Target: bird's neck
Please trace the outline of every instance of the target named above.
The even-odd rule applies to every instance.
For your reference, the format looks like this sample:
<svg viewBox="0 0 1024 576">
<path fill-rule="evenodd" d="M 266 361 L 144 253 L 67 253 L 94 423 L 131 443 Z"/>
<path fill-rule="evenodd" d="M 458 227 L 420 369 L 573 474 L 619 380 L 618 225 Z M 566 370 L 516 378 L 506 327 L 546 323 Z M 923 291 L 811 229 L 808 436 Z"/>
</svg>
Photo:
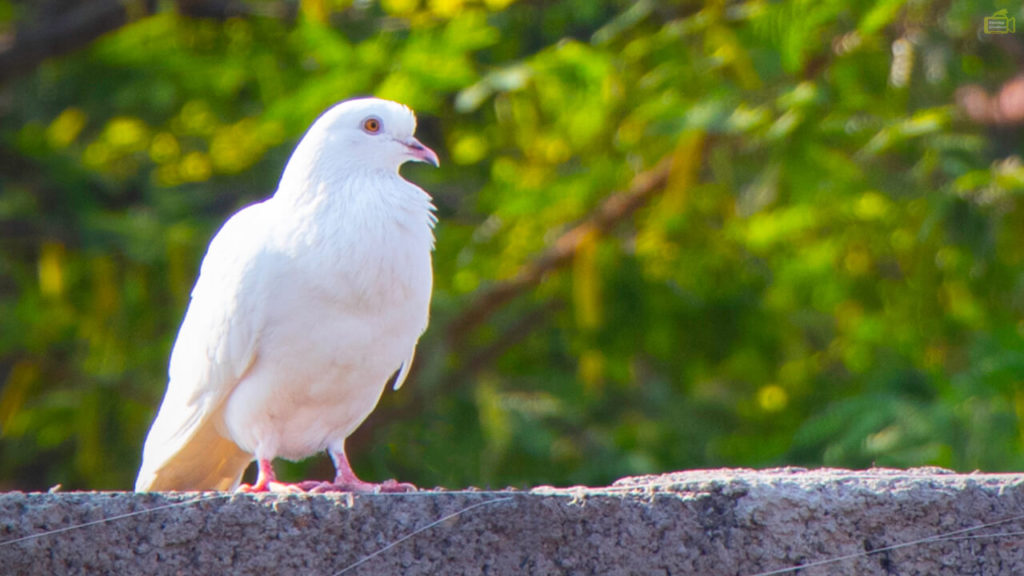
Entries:
<svg viewBox="0 0 1024 576">
<path fill-rule="evenodd" d="M 304 235 L 310 235 L 310 241 L 318 243 L 324 241 L 323 235 L 345 230 L 345 237 L 371 243 L 380 236 L 402 236 L 432 248 L 433 242 L 434 207 L 428 194 L 402 178 L 396 171 L 369 168 L 336 160 L 328 164 L 316 162 L 321 159 L 307 155 L 301 163 L 290 161 L 273 200 L 283 213 L 292 214 Z M 315 162 L 312 166 L 302 164 L 310 161 Z"/>
<path fill-rule="evenodd" d="M 339 280 L 349 286 L 347 294 L 359 294 L 359 300 L 369 306 L 384 305 L 400 295 L 411 293 L 416 285 L 430 279 L 430 253 L 434 246 L 432 204 L 427 194 L 395 173 L 353 171 L 344 176 L 326 177 L 322 174 L 304 181 L 289 183 L 290 188 L 280 190 L 269 202 L 271 210 L 283 216 L 273 233 L 278 248 L 291 257 L 294 266 L 323 282 L 323 293 L 335 294 Z M 381 286 L 381 279 L 387 279 L 386 286 Z"/>
</svg>

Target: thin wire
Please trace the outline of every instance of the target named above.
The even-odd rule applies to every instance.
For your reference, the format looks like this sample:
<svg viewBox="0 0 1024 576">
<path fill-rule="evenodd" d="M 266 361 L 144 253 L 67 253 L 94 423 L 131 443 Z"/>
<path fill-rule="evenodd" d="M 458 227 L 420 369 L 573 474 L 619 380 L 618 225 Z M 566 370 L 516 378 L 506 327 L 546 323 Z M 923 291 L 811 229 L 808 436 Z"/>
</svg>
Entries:
<svg viewBox="0 0 1024 576">
<path fill-rule="evenodd" d="M 773 576 L 795 572 L 809 568 L 827 565 L 889 551 L 922 544 L 959 539 L 986 537 L 990 535 L 980 535 L 958 536 L 969 532 L 1024 519 L 1024 515 L 1015 516 L 946 533 L 931 536 L 920 539 L 862 552 L 829 558 L 809 563 L 753 574 L 748 576 Z M 1012 535 L 1017 533 L 1006 533 Z"/>
<path fill-rule="evenodd" d="M 983 534 L 963 536 L 958 536 L 942 537 L 941 541 L 951 541 L 986 538 L 999 538 L 1020 536 L 1024 536 L 1024 531 L 1017 531 L 1013 532 L 1000 532 L 988 534 Z"/>
<path fill-rule="evenodd" d="M 372 553 L 345 567 L 340 571 L 333 574 L 332 576 L 340 576 L 393 548 L 398 545 L 448 520 L 469 512 L 477 508 L 505 501 L 512 500 L 513 496 L 504 497 L 480 502 L 451 513 L 416 530 L 388 544 Z"/>
<path fill-rule="evenodd" d="M 11 545 L 52 535 L 63 533 L 74 530 L 87 527 L 94 526 L 166 509 L 193 504 L 206 501 L 229 497 L 234 494 L 229 493 L 227 494 L 219 494 L 208 496 L 203 496 L 192 499 L 145 509 L 70 526 L 21 537 L 16 538 L 4 541 L 0 541 L 0 547 Z"/>
</svg>

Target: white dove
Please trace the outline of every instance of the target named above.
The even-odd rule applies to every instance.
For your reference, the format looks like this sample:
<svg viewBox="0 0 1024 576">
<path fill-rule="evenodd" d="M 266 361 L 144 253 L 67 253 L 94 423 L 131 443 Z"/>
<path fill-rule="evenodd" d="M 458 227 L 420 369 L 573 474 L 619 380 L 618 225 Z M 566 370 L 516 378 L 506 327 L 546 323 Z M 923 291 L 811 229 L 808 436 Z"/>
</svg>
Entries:
<svg viewBox="0 0 1024 576">
<path fill-rule="evenodd" d="M 374 409 L 390 377 L 396 390 L 408 374 L 417 342 L 427 325 L 432 286 L 433 210 L 431 196 L 399 175 L 399 167 L 408 160 L 439 164 L 437 155 L 414 137 L 416 118 L 410 109 L 395 102 L 368 98 L 341 102 L 319 117 L 300 141 L 287 164 L 274 196 L 245 208 L 229 219 L 211 242 L 169 361 L 169 387 L 145 443 L 136 491 L 237 489 L 246 466 L 255 458 L 259 472 L 255 485 L 240 487 L 253 492 L 290 487 L 276 482 L 272 462 L 275 457 L 297 460 L 327 449 L 337 470 L 334 483 L 303 482 L 299 489 L 361 491 L 414 489 L 410 484 L 363 482 L 354 474 L 345 452 L 345 440 Z"/>
</svg>

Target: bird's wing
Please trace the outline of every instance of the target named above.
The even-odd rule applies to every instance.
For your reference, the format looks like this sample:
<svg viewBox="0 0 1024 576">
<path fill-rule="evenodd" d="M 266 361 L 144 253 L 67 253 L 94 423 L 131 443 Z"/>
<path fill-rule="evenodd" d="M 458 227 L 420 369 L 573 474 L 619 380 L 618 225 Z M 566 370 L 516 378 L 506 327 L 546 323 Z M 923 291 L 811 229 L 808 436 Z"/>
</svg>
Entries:
<svg viewBox="0 0 1024 576">
<path fill-rule="evenodd" d="M 266 237 L 268 210 L 264 204 L 256 204 L 241 211 L 231 218 L 214 238 L 205 257 L 186 314 L 171 355 L 168 387 L 161 407 L 147 438 L 136 486 L 136 491 L 230 489 L 237 485 L 244 470 L 252 458 L 218 429 L 225 400 L 254 363 L 266 299 L 261 292 L 260 278 L 267 273 L 262 265 L 267 260 L 261 239 Z"/>
</svg>

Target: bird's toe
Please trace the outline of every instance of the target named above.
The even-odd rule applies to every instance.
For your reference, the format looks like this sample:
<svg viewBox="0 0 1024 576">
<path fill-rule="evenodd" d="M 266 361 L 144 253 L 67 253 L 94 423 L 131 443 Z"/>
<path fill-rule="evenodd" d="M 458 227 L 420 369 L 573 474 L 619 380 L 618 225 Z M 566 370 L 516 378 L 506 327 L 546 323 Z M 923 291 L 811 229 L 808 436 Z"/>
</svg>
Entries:
<svg viewBox="0 0 1024 576">
<path fill-rule="evenodd" d="M 413 484 L 405 482 L 399 482 L 394 479 L 389 479 L 378 485 L 378 491 L 384 493 L 402 493 L 415 492 L 419 489 Z"/>
</svg>

